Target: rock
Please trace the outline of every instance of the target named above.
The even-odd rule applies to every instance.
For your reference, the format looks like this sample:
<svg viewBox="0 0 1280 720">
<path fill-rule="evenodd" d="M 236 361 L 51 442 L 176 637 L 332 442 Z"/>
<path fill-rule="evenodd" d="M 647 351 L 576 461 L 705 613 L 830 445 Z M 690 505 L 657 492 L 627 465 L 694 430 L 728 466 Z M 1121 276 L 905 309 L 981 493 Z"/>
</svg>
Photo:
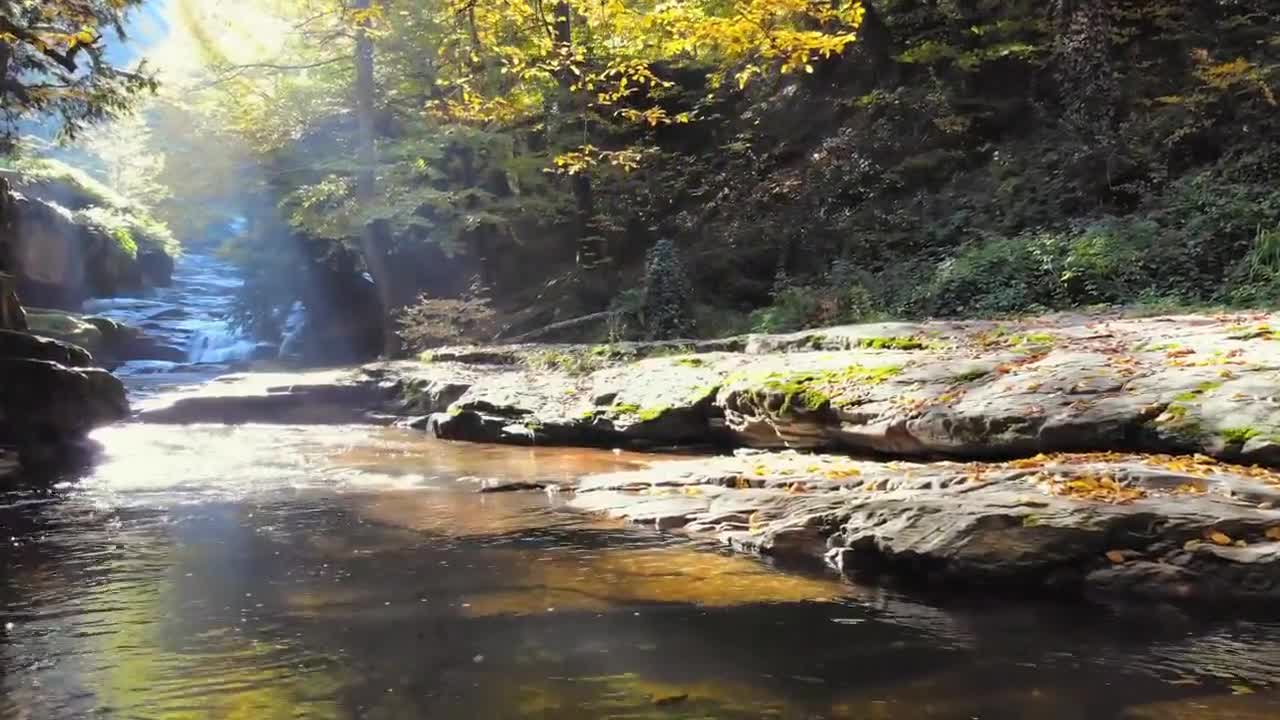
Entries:
<svg viewBox="0 0 1280 720">
<path fill-rule="evenodd" d="M 90 353 L 82 348 L 72 344 L 27 333 L 4 330 L 0 330 L 0 359 L 30 359 L 54 362 L 70 368 L 87 368 L 93 366 L 93 359 Z"/>
<path fill-rule="evenodd" d="M 316 365 L 369 361 L 382 353 L 382 334 L 383 312 L 374 284 L 356 269 L 354 256 L 342 255 L 331 259 L 338 267 L 331 267 L 327 261 L 319 260 L 308 265 L 306 282 L 301 283 L 306 318 L 281 344 L 282 357 L 305 364 Z"/>
<path fill-rule="evenodd" d="M 114 369 L 126 362 L 137 360 L 161 360 L 178 362 L 187 360 L 187 350 L 163 345 L 136 329 L 110 318 L 94 316 L 83 316 L 68 312 L 36 308 L 30 308 L 29 313 L 31 332 L 87 348 L 103 367 Z"/>
<path fill-rule="evenodd" d="M 0 330 L 26 331 L 28 328 L 27 317 L 24 309 L 18 300 L 16 280 L 12 275 L 0 272 Z"/>
<path fill-rule="evenodd" d="M 171 395 L 140 407 L 135 419 L 144 422 L 166 424 L 218 423 L 234 424 L 253 423 L 314 424 L 363 423 L 368 419 L 370 409 L 384 404 L 387 391 L 365 373 L 343 370 L 331 370 L 297 373 L 256 373 L 224 376 L 184 394 Z"/>
<path fill-rule="evenodd" d="M 172 277 L 175 267 L 175 260 L 165 252 L 158 250 L 139 253 L 138 260 L 139 269 L 144 279 L 153 287 L 169 287 L 172 283 Z"/>
<path fill-rule="evenodd" d="M 166 285 L 172 272 L 172 261 L 162 250 L 129 248 L 91 217 L 76 211 L 107 206 L 110 201 L 64 180 L 26 176 L 20 173 L 6 172 L 0 196 L 6 221 L 0 229 L 7 256 L 0 260 L 16 276 L 19 295 L 30 305 L 77 311 L 84 299 L 93 296 L 103 297 L 144 290 L 149 284 Z M 20 192 L 16 192 L 9 184 L 10 179 Z"/>
<path fill-rule="evenodd" d="M 21 469 L 21 465 L 16 451 L 0 447 L 0 488 L 3 488 L 14 481 Z"/>
<path fill-rule="evenodd" d="M 1280 493 L 1280 473 L 1210 461 L 1164 456 L 1097 454 L 1051 456 L 1005 463 L 921 463 L 883 462 L 787 452 L 657 463 L 648 469 L 607 474 L 580 479 L 572 506 L 644 523 L 713 535 L 734 549 L 785 557 L 824 560 L 847 575 L 884 571 L 904 577 L 1014 588 L 1030 586 L 1108 595 L 1125 595 L 1177 600 L 1235 600 L 1274 601 L 1280 597 L 1280 511 L 1260 508 L 1242 498 Z"/>
<path fill-rule="evenodd" d="M 11 267 L 19 279 L 19 294 L 29 303 L 47 307 L 74 308 L 88 295 L 85 256 L 87 240 L 67 209 L 57 204 L 33 199 L 13 192 L 10 205 L 13 221 L 13 231 L 10 238 Z"/>
<path fill-rule="evenodd" d="M 514 480 L 495 478 L 488 478 L 481 481 L 481 485 L 478 491 L 483 494 L 514 492 L 545 489 L 547 485 L 541 482 Z"/>
<path fill-rule="evenodd" d="M 6 379 L 0 386 L 0 438 L 7 438 L 20 447 L 53 446 L 78 441 L 92 429 L 126 417 L 129 409 L 124 387 L 119 380 L 104 370 L 85 367 L 71 368 L 53 361 L 0 356 L 0 375 Z"/>
<path fill-rule="evenodd" d="M 277 359 L 280 353 L 279 346 L 272 343 L 260 342 L 253 349 L 248 358 L 250 362 L 268 361 Z"/>
<path fill-rule="evenodd" d="M 433 425 L 457 440 L 643 447 L 714 444 L 772 449 L 794 448 L 923 457 L 982 459 L 1089 450 L 1203 453 L 1231 461 L 1280 465 L 1280 407 L 1273 388 L 1280 386 L 1276 334 L 1242 331 L 1271 322 L 1271 316 L 1125 319 L 1059 315 L 1019 323 L 963 322 L 900 323 L 842 327 L 784 336 L 758 336 L 716 345 L 624 344 L 602 348 L 568 345 L 447 348 L 432 353 L 433 363 L 390 370 L 428 385 L 402 384 L 406 411 L 416 415 L 444 412 L 450 416 Z M 574 368 L 601 368 L 579 375 Z"/>
</svg>

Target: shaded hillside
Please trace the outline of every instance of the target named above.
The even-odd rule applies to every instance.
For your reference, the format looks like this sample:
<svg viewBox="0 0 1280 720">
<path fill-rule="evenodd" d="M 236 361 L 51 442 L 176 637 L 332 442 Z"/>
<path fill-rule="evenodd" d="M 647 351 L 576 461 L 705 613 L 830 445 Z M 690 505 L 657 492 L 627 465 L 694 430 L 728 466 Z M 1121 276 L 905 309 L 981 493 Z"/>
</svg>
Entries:
<svg viewBox="0 0 1280 720">
<path fill-rule="evenodd" d="M 677 237 L 692 269 L 698 300 L 717 312 L 703 311 L 703 331 L 715 332 L 738 314 L 758 309 L 747 323 L 764 330 L 873 316 L 982 315 L 1094 304 L 1153 301 L 1271 304 L 1280 298 L 1280 107 L 1280 3 L 1146 2 L 1021 3 L 873 2 L 861 43 L 853 54 L 802 79 L 785 81 L 721 112 L 720 119 L 669 140 L 656 177 L 631 177 L 616 185 L 614 225 L 644 228 L 617 238 L 625 282 L 639 283 L 635 245 L 649 234 Z"/>
</svg>

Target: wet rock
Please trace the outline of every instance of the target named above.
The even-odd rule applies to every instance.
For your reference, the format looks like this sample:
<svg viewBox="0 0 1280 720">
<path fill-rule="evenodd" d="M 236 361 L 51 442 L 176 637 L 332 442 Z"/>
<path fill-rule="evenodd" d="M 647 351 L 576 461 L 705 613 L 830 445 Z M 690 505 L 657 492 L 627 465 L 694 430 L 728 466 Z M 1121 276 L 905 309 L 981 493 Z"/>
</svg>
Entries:
<svg viewBox="0 0 1280 720">
<path fill-rule="evenodd" d="M 136 417 L 139 421 L 166 424 L 221 423 L 231 424 L 252 423 L 314 424 L 359 423 L 368 421 L 370 409 L 384 405 L 386 391 L 365 373 L 340 370 L 293 373 L 259 373 L 224 376 L 186 393 L 168 396 L 142 405 Z"/>
<path fill-rule="evenodd" d="M 70 367 L 53 361 L 9 356 L 0 358 L 0 376 L 6 380 L 0 386 L 0 439 L 7 438 L 20 448 L 39 446 L 54 446 L 79 440 L 92 429 L 126 417 L 129 409 L 124 388 L 119 380 L 104 370 L 86 367 Z"/>
<path fill-rule="evenodd" d="M 1065 455 L 1002 463 L 900 463 L 805 455 L 787 452 L 659 463 L 648 469 L 595 476 L 581 480 L 572 505 L 582 510 L 713 536 L 738 551 L 823 560 L 844 573 L 888 572 L 908 578 L 1165 598 L 1206 600 L 1226 598 L 1269 600 L 1280 598 L 1280 511 L 1241 501 L 1241 495 L 1262 484 L 1280 486 L 1280 473 L 1176 456 Z M 1172 475 L 1202 483 L 1173 485 L 1166 480 Z"/>
<path fill-rule="evenodd" d="M 513 492 L 536 490 L 543 490 L 548 486 L 544 483 L 529 481 L 512 480 L 499 478 L 488 478 L 481 481 L 478 491 L 483 494 Z"/>
</svg>

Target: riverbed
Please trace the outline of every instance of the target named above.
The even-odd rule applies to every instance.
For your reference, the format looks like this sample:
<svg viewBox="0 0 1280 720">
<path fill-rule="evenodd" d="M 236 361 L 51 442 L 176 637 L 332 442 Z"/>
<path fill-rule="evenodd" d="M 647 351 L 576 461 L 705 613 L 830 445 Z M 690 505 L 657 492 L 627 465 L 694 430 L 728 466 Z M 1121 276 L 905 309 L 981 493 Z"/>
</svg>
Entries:
<svg viewBox="0 0 1280 720">
<path fill-rule="evenodd" d="M 932 599 L 848 584 L 814 568 L 780 568 L 680 538 L 571 512 L 557 492 L 477 493 L 484 478 L 535 481 L 553 486 L 580 474 L 635 467 L 650 457 L 601 451 L 450 444 L 405 431 L 366 427 L 168 426 L 123 425 L 98 431 L 105 452 L 92 470 L 47 492 L 11 494 L 0 499 L 0 521 L 7 544 L 0 557 L 0 718 L 760 718 L 1263 718 L 1280 713 L 1271 685 L 1280 675 L 1280 624 L 1257 620 L 1201 620 L 1173 608 L 996 602 L 972 595 Z"/>
</svg>

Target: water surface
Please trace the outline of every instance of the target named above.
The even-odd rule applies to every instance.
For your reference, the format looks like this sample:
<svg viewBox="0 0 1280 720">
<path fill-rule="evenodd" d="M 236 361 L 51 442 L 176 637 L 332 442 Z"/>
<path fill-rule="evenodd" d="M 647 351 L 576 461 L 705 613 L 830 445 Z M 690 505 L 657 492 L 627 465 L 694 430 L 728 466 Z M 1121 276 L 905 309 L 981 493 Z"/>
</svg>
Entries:
<svg viewBox="0 0 1280 720">
<path fill-rule="evenodd" d="M 97 434 L 107 451 L 94 470 L 53 492 L 0 495 L 0 718 L 268 719 L 565 718 L 1280 718 L 1280 702 L 1269 686 L 1280 678 L 1280 624 L 1256 620 L 1201 621 L 1168 607 L 1088 608 L 967 598 L 939 604 L 735 556 L 673 536 L 568 512 L 557 493 L 476 494 L 475 477 L 555 481 L 648 461 L 644 456 L 577 450 L 444 444 L 413 433 L 362 427 L 166 427 L 122 425 Z"/>
</svg>

